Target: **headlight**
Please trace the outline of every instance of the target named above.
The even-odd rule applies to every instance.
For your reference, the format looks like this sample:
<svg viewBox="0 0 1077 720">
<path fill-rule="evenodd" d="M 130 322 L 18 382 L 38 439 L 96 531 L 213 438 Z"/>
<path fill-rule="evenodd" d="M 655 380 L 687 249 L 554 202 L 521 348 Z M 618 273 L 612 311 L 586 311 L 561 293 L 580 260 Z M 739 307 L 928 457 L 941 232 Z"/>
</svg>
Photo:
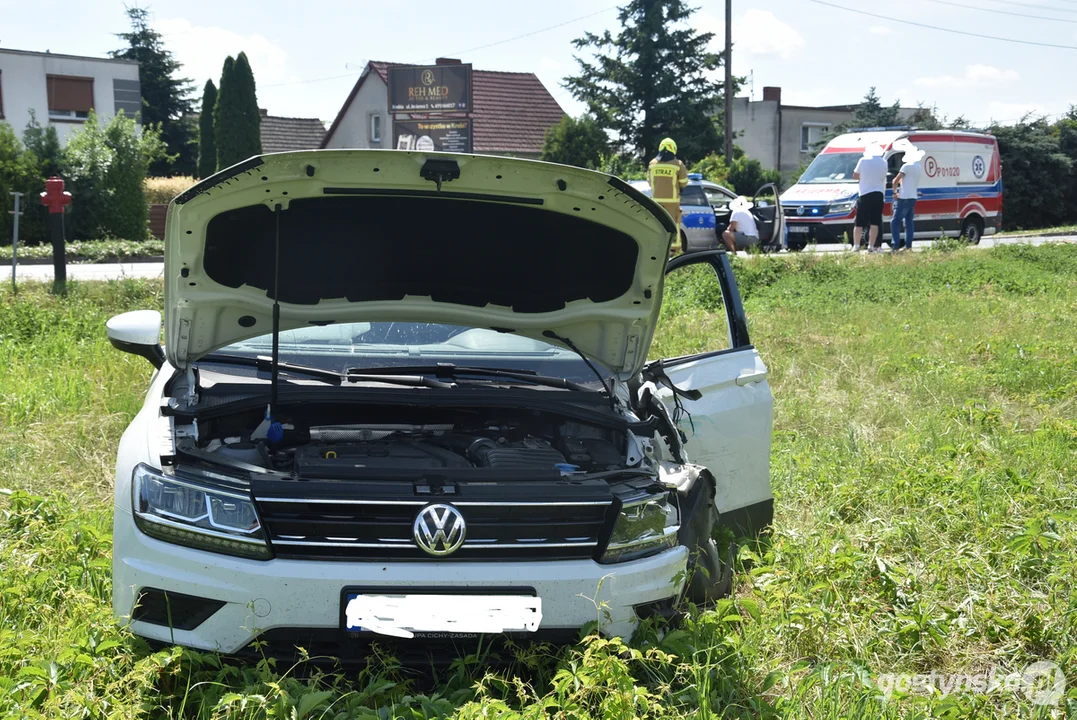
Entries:
<svg viewBox="0 0 1077 720">
<path fill-rule="evenodd" d="M 856 200 L 837 203 L 830 205 L 830 213 L 847 213 L 853 210 L 856 205 Z"/>
<path fill-rule="evenodd" d="M 268 559 L 272 557 L 255 508 L 249 497 L 240 493 L 208 487 L 176 478 L 165 476 L 144 465 L 138 465 L 133 473 L 132 496 L 134 517 L 137 527 L 146 534 L 159 540 L 204 550 L 254 559 Z"/>
<path fill-rule="evenodd" d="M 604 563 L 622 562 L 652 555 L 676 546 L 679 527 L 679 513 L 677 508 L 669 502 L 669 492 L 658 495 L 637 496 L 623 501 L 621 512 L 615 523 L 608 546 L 600 561 Z"/>
</svg>

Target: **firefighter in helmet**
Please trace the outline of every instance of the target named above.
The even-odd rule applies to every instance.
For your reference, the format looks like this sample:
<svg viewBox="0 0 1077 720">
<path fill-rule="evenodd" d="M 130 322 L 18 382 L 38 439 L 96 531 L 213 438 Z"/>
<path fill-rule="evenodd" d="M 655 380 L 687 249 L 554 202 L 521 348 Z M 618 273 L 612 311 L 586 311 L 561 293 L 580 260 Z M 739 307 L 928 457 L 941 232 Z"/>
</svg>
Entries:
<svg viewBox="0 0 1077 720">
<path fill-rule="evenodd" d="M 672 217 L 675 223 L 679 226 L 681 218 L 680 199 L 680 190 L 688 184 L 687 169 L 681 160 L 676 157 L 677 146 L 674 140 L 667 137 L 660 142 L 658 155 L 650 161 L 648 168 L 648 181 L 652 190 L 652 198 L 664 207 Z"/>
</svg>

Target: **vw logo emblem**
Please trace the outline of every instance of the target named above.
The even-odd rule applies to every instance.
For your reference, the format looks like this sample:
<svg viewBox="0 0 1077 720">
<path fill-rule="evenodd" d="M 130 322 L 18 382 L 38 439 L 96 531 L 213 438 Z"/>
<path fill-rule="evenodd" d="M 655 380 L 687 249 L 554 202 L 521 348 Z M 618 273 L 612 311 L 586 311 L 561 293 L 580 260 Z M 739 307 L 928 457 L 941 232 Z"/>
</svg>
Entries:
<svg viewBox="0 0 1077 720">
<path fill-rule="evenodd" d="M 416 545 L 427 553 L 434 556 L 448 556 L 460 548 L 466 538 L 466 524 L 461 512 L 451 505 L 443 504 L 434 504 L 424 507 L 418 514 L 413 524 L 413 537 Z"/>
<path fill-rule="evenodd" d="M 797 208 L 797 215 L 803 215 L 805 211 L 805 207 L 804 206 L 800 206 L 798 207 Z"/>
</svg>

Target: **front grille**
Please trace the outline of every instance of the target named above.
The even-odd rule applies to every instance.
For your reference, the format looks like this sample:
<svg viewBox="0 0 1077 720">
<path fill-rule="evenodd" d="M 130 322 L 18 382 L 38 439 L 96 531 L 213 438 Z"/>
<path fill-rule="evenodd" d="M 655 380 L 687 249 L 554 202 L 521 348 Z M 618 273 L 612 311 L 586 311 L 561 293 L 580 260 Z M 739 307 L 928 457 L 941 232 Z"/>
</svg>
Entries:
<svg viewBox="0 0 1077 720">
<path fill-rule="evenodd" d="M 793 206 L 783 205 L 784 215 L 791 218 L 805 218 L 820 217 L 825 216 L 829 210 L 829 205 L 807 205 L 803 206 L 803 214 L 797 213 L 801 206 Z M 814 214 L 812 210 L 818 210 Z"/>
<path fill-rule="evenodd" d="M 277 557 L 383 561 L 435 559 L 417 546 L 413 539 L 413 525 L 418 512 L 430 502 L 422 500 L 357 500 L 353 499 L 258 497 L 257 501 L 263 522 Z M 455 553 L 437 559 L 446 561 L 535 559 L 546 560 L 590 558 L 595 554 L 613 503 L 609 499 L 555 502 L 495 501 L 455 501 L 451 502 L 462 514 L 467 526 L 465 543 Z"/>
</svg>

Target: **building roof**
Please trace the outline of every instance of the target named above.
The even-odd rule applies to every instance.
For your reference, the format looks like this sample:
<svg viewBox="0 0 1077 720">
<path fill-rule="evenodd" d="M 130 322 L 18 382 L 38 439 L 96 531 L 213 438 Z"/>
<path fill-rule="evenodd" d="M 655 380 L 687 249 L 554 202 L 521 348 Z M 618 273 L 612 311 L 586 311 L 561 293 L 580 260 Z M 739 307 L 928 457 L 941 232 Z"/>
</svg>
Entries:
<svg viewBox="0 0 1077 720">
<path fill-rule="evenodd" d="M 473 151 L 481 152 L 540 154 L 544 141 L 546 130 L 564 117 L 564 111 L 534 73 L 472 70 L 473 122 Z M 371 73 L 376 73 L 387 86 L 388 68 L 402 64 L 377 61 L 370 61 L 360 76 L 325 137 L 323 145 L 327 143 L 346 112 L 362 84 Z"/>
<path fill-rule="evenodd" d="M 25 55 L 32 55 L 44 57 L 88 61 L 127 64 L 138 65 L 138 61 L 120 58 L 107 58 L 87 56 L 70 55 L 57 53 L 52 53 L 48 51 L 35 51 L 21 50 L 9 48 L 0 48 L 0 53 L 18 54 Z"/>
<path fill-rule="evenodd" d="M 323 122 L 316 118 L 294 118 L 263 115 L 261 119 L 261 140 L 263 152 L 267 153 L 311 149 L 321 148 L 326 132 Z"/>
</svg>

